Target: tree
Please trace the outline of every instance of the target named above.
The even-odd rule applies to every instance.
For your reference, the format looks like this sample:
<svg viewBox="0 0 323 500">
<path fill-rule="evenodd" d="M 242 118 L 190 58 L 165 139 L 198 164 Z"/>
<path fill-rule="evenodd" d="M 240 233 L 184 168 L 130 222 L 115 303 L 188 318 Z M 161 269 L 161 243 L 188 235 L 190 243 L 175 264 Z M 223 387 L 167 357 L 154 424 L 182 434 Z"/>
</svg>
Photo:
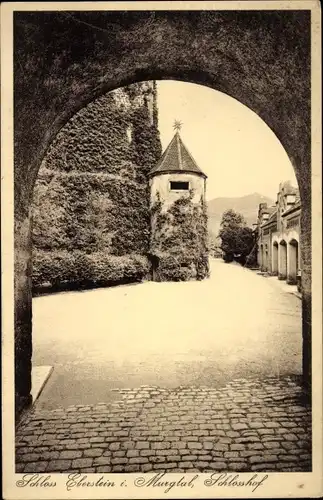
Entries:
<svg viewBox="0 0 323 500">
<path fill-rule="evenodd" d="M 236 260 L 242 264 L 245 264 L 248 257 L 252 251 L 254 246 L 254 234 L 252 229 L 248 227 L 243 216 L 230 208 L 223 213 L 219 235 L 221 239 L 221 248 L 224 254 L 223 257 L 226 262 L 230 262 Z"/>
</svg>

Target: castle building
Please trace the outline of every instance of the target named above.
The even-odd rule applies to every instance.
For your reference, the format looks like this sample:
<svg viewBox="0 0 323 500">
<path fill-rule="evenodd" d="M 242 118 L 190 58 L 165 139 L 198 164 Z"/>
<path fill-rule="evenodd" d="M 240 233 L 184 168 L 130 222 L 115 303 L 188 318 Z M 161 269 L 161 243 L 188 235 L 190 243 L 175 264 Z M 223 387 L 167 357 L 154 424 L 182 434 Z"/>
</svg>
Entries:
<svg viewBox="0 0 323 500">
<path fill-rule="evenodd" d="M 149 180 L 151 207 L 151 254 L 154 260 L 154 266 L 153 278 L 157 281 L 172 280 L 176 281 L 194 279 L 202 279 L 208 275 L 208 249 L 206 204 L 205 200 L 207 176 L 201 170 L 183 142 L 180 135 L 180 124 L 175 122 L 175 134 L 158 162 L 151 170 L 149 174 Z M 159 266 L 159 273 L 155 272 Z"/>
<path fill-rule="evenodd" d="M 261 270 L 270 274 L 279 276 L 277 279 L 286 280 L 288 284 L 299 284 L 301 271 L 300 243 L 300 228 L 301 202 L 298 189 L 292 186 L 289 180 L 280 184 L 276 204 L 270 207 L 263 203 L 259 205 L 257 226 L 258 234 L 258 263 Z"/>
</svg>

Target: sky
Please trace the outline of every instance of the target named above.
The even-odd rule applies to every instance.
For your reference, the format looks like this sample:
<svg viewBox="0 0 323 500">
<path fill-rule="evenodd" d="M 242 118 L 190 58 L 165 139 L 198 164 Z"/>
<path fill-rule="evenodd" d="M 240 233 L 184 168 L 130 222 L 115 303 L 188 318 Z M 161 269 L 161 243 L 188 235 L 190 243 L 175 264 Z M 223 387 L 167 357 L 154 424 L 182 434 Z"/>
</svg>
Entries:
<svg viewBox="0 0 323 500">
<path fill-rule="evenodd" d="M 207 176 L 207 200 L 219 197 L 238 197 L 257 192 L 276 200 L 278 188 L 281 181 L 290 180 L 295 187 L 297 183 L 292 165 L 283 147 L 273 132 L 259 116 L 243 104 L 227 95 L 204 86 L 183 82 L 165 80 L 157 82 L 157 93 L 159 113 L 159 127 L 163 152 L 174 135 L 173 125 L 175 119 L 182 121 L 181 138 L 198 165 Z"/>
</svg>

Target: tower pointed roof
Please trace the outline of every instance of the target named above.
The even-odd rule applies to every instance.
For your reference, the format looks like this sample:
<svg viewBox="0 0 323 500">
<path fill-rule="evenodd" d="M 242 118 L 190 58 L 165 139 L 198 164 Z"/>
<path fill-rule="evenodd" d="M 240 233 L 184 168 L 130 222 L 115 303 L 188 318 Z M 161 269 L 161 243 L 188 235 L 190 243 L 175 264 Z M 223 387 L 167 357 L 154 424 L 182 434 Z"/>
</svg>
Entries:
<svg viewBox="0 0 323 500">
<path fill-rule="evenodd" d="M 207 177 L 198 166 L 196 162 L 181 139 L 178 129 L 173 138 L 164 152 L 158 163 L 151 170 L 149 174 L 151 176 L 157 175 L 163 173 L 177 173 L 184 172 L 197 174 L 205 178 Z"/>
</svg>

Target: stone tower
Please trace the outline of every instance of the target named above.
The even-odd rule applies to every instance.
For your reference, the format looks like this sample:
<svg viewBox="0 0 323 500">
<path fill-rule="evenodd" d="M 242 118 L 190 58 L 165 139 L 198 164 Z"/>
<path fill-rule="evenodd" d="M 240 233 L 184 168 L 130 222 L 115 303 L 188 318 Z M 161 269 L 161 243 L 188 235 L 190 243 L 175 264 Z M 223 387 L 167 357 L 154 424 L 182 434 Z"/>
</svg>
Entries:
<svg viewBox="0 0 323 500">
<path fill-rule="evenodd" d="M 153 279 L 157 281 L 185 281 L 193 279 L 202 279 L 208 276 L 207 219 L 205 198 L 206 192 L 206 176 L 201 170 L 184 144 L 179 134 L 180 124 L 175 122 L 175 134 L 156 166 L 153 167 L 149 173 L 149 182 L 151 202 L 151 240 L 150 251 L 153 267 Z"/>
<path fill-rule="evenodd" d="M 183 196 L 188 196 L 193 191 L 192 203 L 200 203 L 201 197 L 205 203 L 206 181 L 207 177 L 198 166 L 183 142 L 177 129 L 174 136 L 156 166 L 153 167 L 149 173 L 150 183 L 151 202 L 153 205 L 158 195 L 164 204 L 165 209 L 169 207 L 175 200 Z"/>
</svg>

